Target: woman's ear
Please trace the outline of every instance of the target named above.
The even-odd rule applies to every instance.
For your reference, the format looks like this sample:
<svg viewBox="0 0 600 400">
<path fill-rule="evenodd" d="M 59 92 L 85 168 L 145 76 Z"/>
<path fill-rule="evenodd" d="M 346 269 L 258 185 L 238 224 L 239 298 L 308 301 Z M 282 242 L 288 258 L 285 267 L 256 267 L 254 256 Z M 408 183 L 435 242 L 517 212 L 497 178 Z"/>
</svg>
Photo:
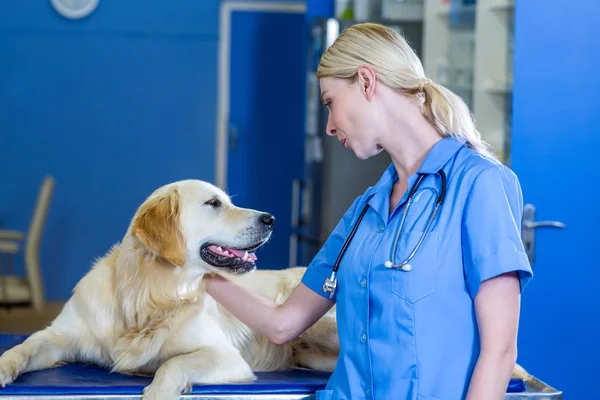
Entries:
<svg viewBox="0 0 600 400">
<path fill-rule="evenodd" d="M 367 65 L 363 65 L 358 68 L 357 73 L 358 80 L 360 87 L 361 92 L 367 96 L 367 99 L 371 99 L 376 89 L 376 72 L 371 66 Z"/>
</svg>

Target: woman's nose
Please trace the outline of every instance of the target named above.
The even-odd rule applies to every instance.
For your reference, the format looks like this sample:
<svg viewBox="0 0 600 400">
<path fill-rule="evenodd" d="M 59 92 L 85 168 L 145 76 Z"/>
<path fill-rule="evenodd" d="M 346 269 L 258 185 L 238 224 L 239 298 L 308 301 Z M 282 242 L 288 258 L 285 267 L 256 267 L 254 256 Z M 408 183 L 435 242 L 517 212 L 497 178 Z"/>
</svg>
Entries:
<svg viewBox="0 0 600 400">
<path fill-rule="evenodd" d="M 332 136 L 336 136 L 336 130 L 331 122 L 331 118 L 329 116 L 328 119 L 326 127 L 326 131 L 327 135 Z"/>
</svg>

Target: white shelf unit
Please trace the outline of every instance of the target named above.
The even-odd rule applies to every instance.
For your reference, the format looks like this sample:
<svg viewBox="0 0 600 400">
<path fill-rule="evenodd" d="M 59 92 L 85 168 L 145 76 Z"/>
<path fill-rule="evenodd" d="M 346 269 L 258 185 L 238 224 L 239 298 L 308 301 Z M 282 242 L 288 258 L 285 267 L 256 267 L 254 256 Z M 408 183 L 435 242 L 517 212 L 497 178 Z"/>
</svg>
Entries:
<svg viewBox="0 0 600 400">
<path fill-rule="evenodd" d="M 462 97 L 472 109 L 477 126 L 485 140 L 491 144 L 502 161 L 508 163 L 510 139 L 512 84 L 512 48 L 514 0 L 477 0 L 477 4 L 457 7 L 453 4 L 452 8 L 442 0 L 424 0 L 423 62 L 426 74 L 432 79 L 446 86 Z M 474 23 L 469 26 L 457 26 L 450 23 L 451 15 L 456 17 L 457 13 L 473 13 Z"/>
</svg>

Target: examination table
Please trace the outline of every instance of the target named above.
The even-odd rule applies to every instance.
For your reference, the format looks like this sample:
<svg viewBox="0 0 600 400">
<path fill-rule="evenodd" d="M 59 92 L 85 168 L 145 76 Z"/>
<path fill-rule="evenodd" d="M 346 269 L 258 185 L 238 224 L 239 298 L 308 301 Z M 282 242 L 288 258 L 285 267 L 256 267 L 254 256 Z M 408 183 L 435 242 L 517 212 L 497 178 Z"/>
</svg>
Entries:
<svg viewBox="0 0 600 400">
<path fill-rule="evenodd" d="M 94 366 L 77 364 L 70 364 L 64 366 L 23 374 L 12 384 L 0 390 L 0 400 L 131 400 L 140 398 L 143 388 L 151 382 L 151 377 L 130 376 L 112 373 Z M 314 392 L 325 387 L 329 374 L 305 370 L 295 370 L 284 372 L 257 373 L 257 380 L 249 383 L 218 385 L 198 385 L 193 387 L 191 393 L 182 396 L 183 399 L 194 400 L 261 400 L 282 399 L 286 400 L 307 399 L 314 399 Z M 507 390 L 506 399 L 517 400 L 553 400 L 562 399 L 562 393 L 534 378 L 526 382 L 512 379 Z M 0 335 L 0 354 L 23 341 L 27 337 L 20 335 Z"/>
</svg>

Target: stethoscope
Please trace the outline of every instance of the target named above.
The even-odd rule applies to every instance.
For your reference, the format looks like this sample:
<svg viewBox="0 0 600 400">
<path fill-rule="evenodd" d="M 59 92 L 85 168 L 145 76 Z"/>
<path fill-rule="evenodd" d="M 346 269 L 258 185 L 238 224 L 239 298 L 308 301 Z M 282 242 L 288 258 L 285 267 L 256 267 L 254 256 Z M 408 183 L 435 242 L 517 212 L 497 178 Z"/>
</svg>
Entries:
<svg viewBox="0 0 600 400">
<path fill-rule="evenodd" d="M 383 265 L 387 268 L 392 268 L 409 272 L 412 268 L 410 262 L 416 254 L 428 232 L 435 217 L 440 207 L 444 201 L 446 193 L 446 175 L 441 169 L 436 173 L 440 175 L 442 182 L 440 193 L 436 200 L 436 203 L 433 211 L 430 215 L 425 229 L 415 247 L 408 257 L 402 262 L 398 264 L 395 263 L 395 259 L 396 249 L 404 224 L 407 215 L 415 194 L 421 182 L 427 174 L 420 174 L 409 192 L 407 202 L 395 240 L 392 252 L 391 261 L 386 261 Z M 360 223 L 369 207 L 368 201 L 360 214 L 358 219 L 347 238 L 344 242 L 333 268 L 330 277 L 325 279 L 322 291 L 325 293 L 329 292 L 332 299 L 337 283 L 337 273 L 341 261 Z"/>
</svg>

